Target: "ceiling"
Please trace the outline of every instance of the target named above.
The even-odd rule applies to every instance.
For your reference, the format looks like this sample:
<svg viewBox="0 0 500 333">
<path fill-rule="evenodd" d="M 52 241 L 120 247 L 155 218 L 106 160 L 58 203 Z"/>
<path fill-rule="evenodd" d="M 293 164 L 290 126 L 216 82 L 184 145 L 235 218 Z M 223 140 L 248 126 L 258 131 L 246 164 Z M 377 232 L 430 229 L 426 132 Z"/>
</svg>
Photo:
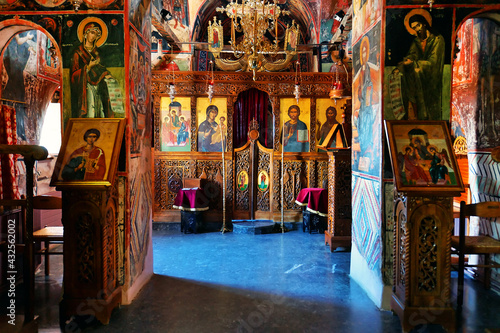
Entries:
<svg viewBox="0 0 500 333">
<path fill-rule="evenodd" d="M 284 39 L 286 27 L 294 21 L 298 24 L 300 32 L 300 44 L 304 47 L 333 42 L 334 34 L 332 30 L 333 19 L 336 13 L 342 10 L 347 13 L 351 2 L 347 0 L 275 0 L 281 9 L 290 11 L 290 15 L 280 15 L 279 22 L 278 37 L 281 43 Z M 153 8 L 153 28 L 177 51 L 186 50 L 185 45 L 194 45 L 195 49 L 206 49 L 209 21 L 213 21 L 215 16 L 217 22 L 221 21 L 224 28 L 224 44 L 229 46 L 231 22 L 225 13 L 217 12 L 217 8 L 226 6 L 230 0 L 208 0 L 204 2 L 197 0 L 184 0 L 188 2 L 189 14 L 189 22 L 190 30 L 188 34 L 177 25 L 167 22 L 160 14 L 161 8 Z M 274 39 L 274 32 L 269 32 L 264 36 L 270 39 Z M 342 35 L 347 35 L 348 29 L 345 29 Z M 173 10 L 172 6 L 165 9 Z M 273 3 L 268 0 L 267 3 Z"/>
</svg>

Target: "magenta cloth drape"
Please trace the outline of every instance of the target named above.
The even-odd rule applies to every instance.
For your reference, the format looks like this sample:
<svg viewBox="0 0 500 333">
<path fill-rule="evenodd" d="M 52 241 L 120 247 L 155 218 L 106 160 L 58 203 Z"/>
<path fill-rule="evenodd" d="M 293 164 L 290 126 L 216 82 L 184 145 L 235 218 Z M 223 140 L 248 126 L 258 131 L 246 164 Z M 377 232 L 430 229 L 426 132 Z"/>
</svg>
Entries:
<svg viewBox="0 0 500 333">
<path fill-rule="evenodd" d="M 268 136 L 267 126 L 268 122 L 268 111 L 269 101 L 268 94 L 257 89 L 252 88 L 239 94 L 238 98 L 235 105 L 235 110 L 233 120 L 233 136 L 234 148 L 238 148 L 244 145 L 248 140 L 249 125 L 252 119 L 256 119 L 259 124 L 259 131 L 260 135 L 259 140 L 265 147 L 272 147 L 272 137 Z"/>
<path fill-rule="evenodd" d="M 209 202 L 202 188 L 186 188 L 179 190 L 175 199 L 173 208 L 182 210 L 187 211 L 202 211 L 210 209 L 208 206 Z"/>
<path fill-rule="evenodd" d="M 321 216 L 327 216 L 328 210 L 328 193 L 326 189 L 320 188 L 303 188 L 299 193 L 296 200 L 296 204 L 302 206 L 307 206 L 307 210 L 312 213 L 317 214 Z"/>
<path fill-rule="evenodd" d="M 20 197 L 17 184 L 17 174 L 15 164 L 18 156 L 10 155 L 0 155 L 0 199 L 19 199 Z M 17 144 L 17 139 L 16 112 L 13 107 L 5 105 L 1 105 L 0 120 L 0 144 L 7 144 L 12 145 Z"/>
</svg>

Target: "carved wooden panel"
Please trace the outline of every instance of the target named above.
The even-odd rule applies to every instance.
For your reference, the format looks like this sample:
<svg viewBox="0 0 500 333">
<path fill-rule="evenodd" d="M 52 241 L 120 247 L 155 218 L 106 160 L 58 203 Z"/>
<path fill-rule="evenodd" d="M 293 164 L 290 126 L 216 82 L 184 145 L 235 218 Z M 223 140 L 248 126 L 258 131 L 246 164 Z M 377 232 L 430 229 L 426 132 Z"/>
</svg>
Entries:
<svg viewBox="0 0 500 333">
<path fill-rule="evenodd" d="M 246 171 L 248 177 L 251 177 L 250 172 L 250 146 L 242 151 L 236 152 L 235 157 L 235 171 L 236 177 L 241 171 Z M 238 184 L 235 184 L 235 210 L 249 211 L 250 207 L 250 192 L 248 186 L 244 191 L 240 190 Z M 247 178 L 248 184 L 251 184 L 250 180 Z"/>
<path fill-rule="evenodd" d="M 180 161 L 164 160 L 157 159 L 155 162 L 155 182 L 154 186 L 155 192 L 155 209 L 160 210 L 173 209 L 173 204 L 176 196 L 180 188 L 182 188 L 182 182 L 183 178 L 190 177 L 190 173 L 186 170 L 195 170 L 190 168 L 191 166 L 190 161 Z"/>
<path fill-rule="evenodd" d="M 272 158 L 271 153 L 258 149 L 258 160 L 257 175 L 262 171 L 266 171 L 268 175 L 271 175 L 271 162 Z M 270 187 L 269 185 L 266 191 L 257 190 L 257 210 L 264 211 L 270 211 L 270 191 L 272 184 Z M 257 178 L 257 183 L 261 182 Z"/>
<path fill-rule="evenodd" d="M 226 186 L 223 192 L 222 161 L 208 160 L 197 160 L 196 173 L 198 178 L 201 178 L 202 174 L 206 176 L 207 181 L 204 188 L 206 196 L 209 200 L 209 209 L 214 209 L 222 211 L 223 205 L 222 195 L 225 193 L 226 212 L 232 210 L 233 186 L 228 185 L 234 183 L 234 180 L 232 170 L 232 161 L 226 161 L 225 164 L 226 179 L 225 180 Z"/>
<path fill-rule="evenodd" d="M 351 236 L 351 218 L 352 214 L 351 201 L 351 161 L 350 148 L 329 153 L 328 186 L 329 201 L 328 210 L 328 231 L 331 236 Z"/>
<path fill-rule="evenodd" d="M 450 293 L 451 269 L 451 234 L 453 226 L 452 213 L 452 197 L 428 197 L 408 196 L 397 192 L 395 199 L 394 216 L 395 220 L 394 237 L 395 242 L 394 247 L 394 286 L 391 306 L 400 318 L 404 331 L 409 331 L 418 324 L 439 324 L 449 331 L 455 331 L 455 313 L 451 305 Z M 427 316 L 436 313 L 440 315 Z M 416 321 L 411 318 L 420 319 Z"/>
<path fill-rule="evenodd" d="M 328 161 L 318 161 L 317 164 L 317 173 L 318 177 L 316 185 L 316 187 L 327 189 L 328 189 Z"/>
<path fill-rule="evenodd" d="M 81 310 L 81 304 L 85 304 L 90 310 L 87 314 L 95 316 L 101 323 L 108 323 L 112 311 L 121 301 L 121 288 L 118 282 L 118 224 L 116 204 L 118 191 L 116 187 L 119 181 L 115 181 L 114 188 L 93 190 L 63 189 L 63 210 L 62 214 L 64 227 L 64 289 L 60 315 L 63 323 L 73 315 L 79 315 Z"/>
<path fill-rule="evenodd" d="M 299 210 L 302 208 L 296 204 L 295 201 L 296 198 L 301 189 L 307 187 L 307 181 L 305 176 L 307 169 L 307 164 L 303 161 L 285 161 L 284 166 L 284 177 L 283 181 L 284 187 L 284 209 L 289 210 Z"/>
</svg>

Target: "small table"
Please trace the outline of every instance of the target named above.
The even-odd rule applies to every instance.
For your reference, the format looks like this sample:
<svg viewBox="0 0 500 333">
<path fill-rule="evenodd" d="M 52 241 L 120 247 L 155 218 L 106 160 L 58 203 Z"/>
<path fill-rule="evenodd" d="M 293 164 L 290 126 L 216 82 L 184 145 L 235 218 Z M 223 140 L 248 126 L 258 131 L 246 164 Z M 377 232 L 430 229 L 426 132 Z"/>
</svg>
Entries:
<svg viewBox="0 0 500 333">
<path fill-rule="evenodd" d="M 327 227 L 328 205 L 328 194 L 326 189 L 320 188 L 303 188 L 299 193 L 295 202 L 298 205 L 303 207 L 303 231 L 308 229 L 310 234 L 313 230 L 323 234 Z"/>
<path fill-rule="evenodd" d="M 202 212 L 209 209 L 209 199 L 206 197 L 202 188 L 197 187 L 195 188 L 184 188 L 178 191 L 173 207 L 181 210 L 181 232 L 187 233 L 190 232 L 197 233 L 203 223 Z"/>
</svg>

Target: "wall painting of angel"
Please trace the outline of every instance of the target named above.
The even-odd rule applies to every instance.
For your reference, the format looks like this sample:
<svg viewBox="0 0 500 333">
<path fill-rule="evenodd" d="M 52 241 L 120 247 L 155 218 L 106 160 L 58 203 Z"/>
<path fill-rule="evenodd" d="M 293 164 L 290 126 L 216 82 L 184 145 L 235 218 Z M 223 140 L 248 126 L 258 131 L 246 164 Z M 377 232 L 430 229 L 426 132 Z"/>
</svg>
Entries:
<svg viewBox="0 0 500 333">
<path fill-rule="evenodd" d="M 391 121 L 387 120 L 385 124 L 396 187 L 399 192 L 447 191 L 464 192 L 464 187 L 461 176 L 452 147 L 449 130 L 445 121 Z"/>
</svg>

